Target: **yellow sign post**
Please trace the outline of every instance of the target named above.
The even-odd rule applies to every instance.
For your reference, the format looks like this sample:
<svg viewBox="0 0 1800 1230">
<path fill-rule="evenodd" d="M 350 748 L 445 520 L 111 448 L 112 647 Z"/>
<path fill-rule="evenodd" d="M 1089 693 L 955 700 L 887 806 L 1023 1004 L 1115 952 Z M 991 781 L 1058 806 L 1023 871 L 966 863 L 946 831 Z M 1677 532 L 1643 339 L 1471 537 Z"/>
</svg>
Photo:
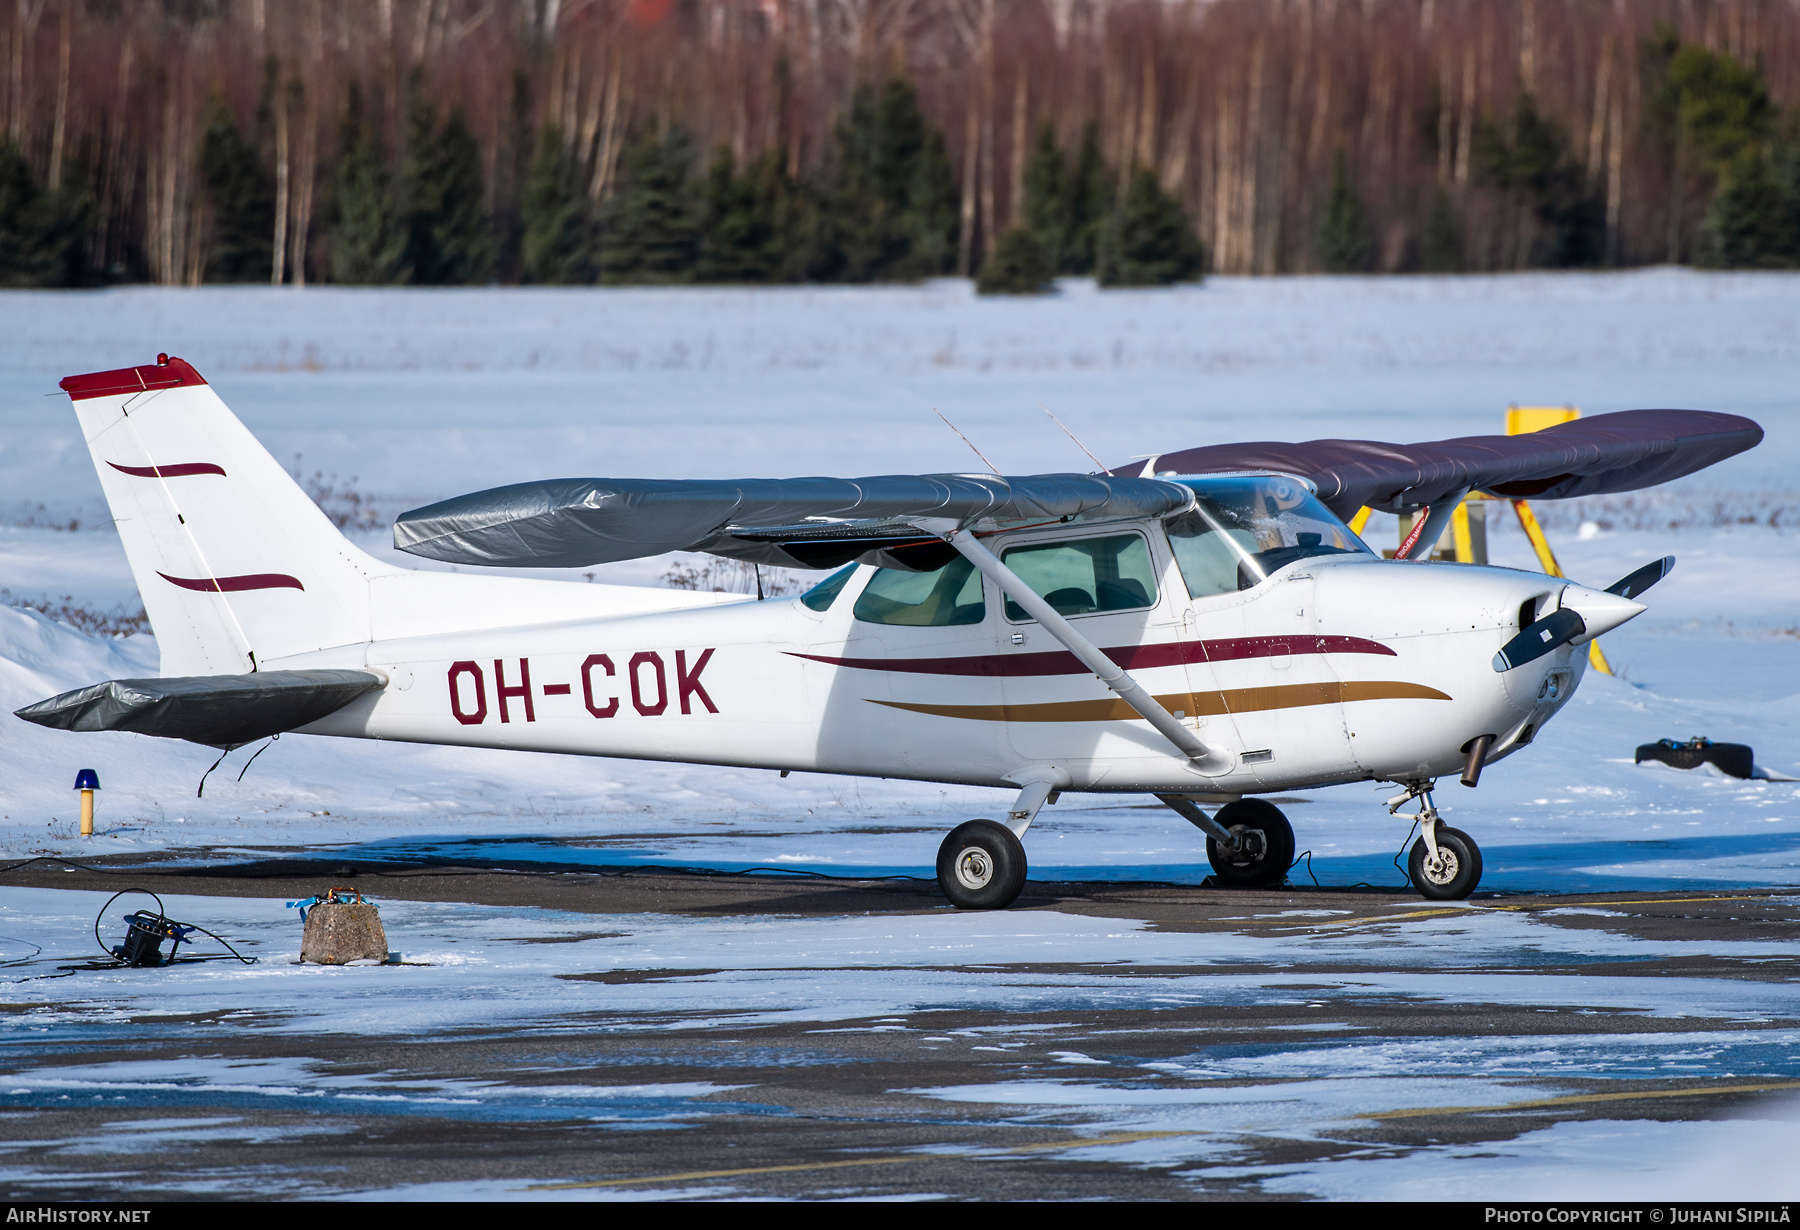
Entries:
<svg viewBox="0 0 1800 1230">
<path fill-rule="evenodd" d="M 1489 497 L 1472 494 L 1459 503 L 1454 512 L 1449 530 L 1453 545 L 1454 559 L 1461 563 L 1486 563 L 1485 505 L 1474 509 L 1480 520 L 1479 535 L 1472 523 L 1470 500 L 1482 501 Z M 1514 435 L 1537 431 L 1578 419 L 1581 413 L 1577 407 L 1523 407 L 1512 404 L 1506 411 L 1506 435 Z M 1544 572 L 1555 577 L 1565 577 L 1540 526 L 1525 499 L 1509 500 Z M 1609 675 L 1613 673 L 1596 639 L 1589 642 L 1589 657 L 1592 668 Z M 1349 522 L 1350 529 L 1361 537 L 1373 511 L 1364 506 Z M 1399 527 L 1402 542 L 1411 528 L 1411 519 L 1402 516 Z"/>
<path fill-rule="evenodd" d="M 1536 431 L 1579 419 L 1580 411 L 1574 407 L 1522 407 L 1514 405 L 1507 409 L 1507 435 L 1515 435 Z M 1524 499 L 1515 499 L 1510 502 L 1545 574 L 1557 577 L 1565 577 L 1535 516 Z M 1589 642 L 1590 665 L 1599 672 L 1612 675 L 1611 668 L 1596 639 Z"/>
</svg>

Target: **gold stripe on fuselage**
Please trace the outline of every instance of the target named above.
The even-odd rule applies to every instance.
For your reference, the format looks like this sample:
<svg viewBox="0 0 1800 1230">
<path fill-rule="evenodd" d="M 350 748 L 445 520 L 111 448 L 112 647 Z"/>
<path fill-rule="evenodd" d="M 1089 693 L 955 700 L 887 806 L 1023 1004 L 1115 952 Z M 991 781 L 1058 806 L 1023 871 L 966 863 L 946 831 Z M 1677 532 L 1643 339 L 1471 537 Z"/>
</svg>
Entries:
<svg viewBox="0 0 1800 1230">
<path fill-rule="evenodd" d="M 1164 708 L 1191 716 L 1212 716 L 1370 700 L 1402 699 L 1451 700 L 1450 696 L 1432 687 L 1397 681 L 1349 681 L 1257 687 L 1212 692 L 1159 695 L 1155 698 Z M 980 721 L 1017 722 L 1088 722 L 1141 720 L 1123 699 L 1111 697 L 1093 700 L 1013 705 L 948 705 L 876 700 L 870 702 L 928 715 Z"/>
</svg>

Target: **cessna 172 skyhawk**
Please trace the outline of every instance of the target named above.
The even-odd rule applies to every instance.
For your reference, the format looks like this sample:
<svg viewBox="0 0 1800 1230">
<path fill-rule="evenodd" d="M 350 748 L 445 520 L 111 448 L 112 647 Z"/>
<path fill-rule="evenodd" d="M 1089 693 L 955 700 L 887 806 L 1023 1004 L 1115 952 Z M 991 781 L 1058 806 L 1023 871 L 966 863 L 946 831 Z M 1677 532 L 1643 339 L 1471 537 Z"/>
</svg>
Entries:
<svg viewBox="0 0 1800 1230">
<path fill-rule="evenodd" d="M 1586 642 L 1646 609 L 1634 600 L 1673 564 L 1658 560 L 1603 591 L 1522 570 L 1420 563 L 1465 493 L 1553 498 L 1637 489 L 1689 473 L 1755 445 L 1762 431 L 1747 419 L 1690 410 L 1608 414 L 1531 434 L 1403 446 L 1347 441 L 1216 446 L 1163 455 L 1127 472 L 1006 477 L 973 474 L 731 481 L 562 479 L 497 488 L 408 512 L 394 524 L 395 545 L 421 557 L 472 565 L 572 567 L 687 550 L 830 573 L 804 596 L 786 600 L 398 569 L 349 544 L 186 362 L 160 355 L 156 364 L 65 378 L 160 647 L 162 677 L 104 682 L 27 707 L 18 716 L 61 729 L 135 731 L 226 747 L 289 732 L 955 782 L 1017 790 L 1003 823 L 975 818 L 950 832 L 937 858 L 941 888 L 958 907 L 1005 907 L 1026 879 L 1023 838 L 1039 809 L 1065 792 L 1149 792 L 1201 829 L 1218 879 L 1235 884 L 1279 884 L 1293 862 L 1293 834 L 1281 811 L 1254 795 L 1369 779 L 1399 784 L 1388 810 L 1419 801 L 1410 877 L 1428 898 L 1466 897 L 1482 874 L 1476 842 L 1439 821 L 1431 787 L 1446 774 L 1475 786 L 1484 765 L 1528 747 L 1582 681 Z M 1382 561 L 1340 519 L 1361 507 L 1427 513 L 1399 560 Z"/>
</svg>

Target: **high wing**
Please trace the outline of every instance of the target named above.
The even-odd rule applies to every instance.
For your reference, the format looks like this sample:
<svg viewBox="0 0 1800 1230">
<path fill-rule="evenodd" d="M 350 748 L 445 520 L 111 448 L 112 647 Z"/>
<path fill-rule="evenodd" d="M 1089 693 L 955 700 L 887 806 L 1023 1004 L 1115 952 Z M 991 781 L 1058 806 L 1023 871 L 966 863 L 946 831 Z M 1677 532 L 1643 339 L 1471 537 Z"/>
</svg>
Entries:
<svg viewBox="0 0 1800 1230">
<path fill-rule="evenodd" d="M 1196 474 L 1238 471 L 1282 472 L 1306 477 L 1316 485 L 1319 499 L 1338 516 L 1348 518 L 1363 506 L 1386 512 L 1408 512 L 1476 491 L 1502 497 L 1556 499 L 1638 490 L 1683 477 L 1755 446 L 1764 437 L 1760 425 L 1744 417 L 1696 410 L 1646 409 L 1600 415 L 1517 436 L 1479 436 L 1405 445 L 1357 440 L 1321 440 L 1302 443 L 1260 442 L 1206 446 L 1168 453 L 1113 471 Z"/>
<path fill-rule="evenodd" d="M 1525 435 L 1472 437 L 1408 445 L 1346 440 L 1230 444 L 1187 449 L 1101 475 L 1054 474 L 1023 477 L 960 474 L 738 480 L 558 479 L 512 485 L 465 495 L 405 513 L 394 522 L 394 544 L 402 551 L 451 563 L 519 567 L 582 567 L 685 550 L 786 567 L 831 568 L 858 559 L 890 566 L 936 569 L 951 557 L 941 537 L 918 528 L 917 519 L 1008 525 L 1086 517 L 1158 517 L 1186 509 L 1194 499 L 1190 488 L 1149 475 L 1198 475 L 1244 471 L 1289 473 L 1311 480 L 1325 506 L 1346 519 L 1363 506 L 1399 513 L 1457 499 L 1471 490 L 1507 497 L 1563 498 L 1640 489 L 1687 475 L 1756 445 L 1764 434 L 1755 422 L 1738 416 L 1690 410 L 1637 410 L 1598 416 Z"/>
<path fill-rule="evenodd" d="M 394 544 L 404 552 L 454 563 L 522 567 L 580 567 L 682 550 L 701 551 L 755 563 L 804 568 L 834 568 L 857 558 L 905 567 L 939 568 L 953 553 L 938 536 L 922 532 L 911 520 L 926 517 L 966 524 L 1052 522 L 1080 516 L 1157 517 L 1187 509 L 1195 499 L 1189 487 L 1159 479 L 1127 476 L 1059 474 L 1008 478 L 992 475 L 942 474 L 915 476 L 722 480 L 558 479 L 512 485 L 465 495 L 405 513 L 393 525 Z"/>
</svg>

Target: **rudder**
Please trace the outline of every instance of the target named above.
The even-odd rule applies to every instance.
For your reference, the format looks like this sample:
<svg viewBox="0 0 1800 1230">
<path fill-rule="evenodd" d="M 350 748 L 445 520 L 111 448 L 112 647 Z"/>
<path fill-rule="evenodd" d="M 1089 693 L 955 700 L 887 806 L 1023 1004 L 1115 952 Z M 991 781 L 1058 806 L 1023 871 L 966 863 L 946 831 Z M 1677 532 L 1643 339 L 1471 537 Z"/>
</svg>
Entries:
<svg viewBox="0 0 1800 1230">
<path fill-rule="evenodd" d="M 257 670 L 260 662 L 370 639 L 369 580 L 403 570 L 382 564 L 350 544 L 187 362 L 161 354 L 156 364 L 68 377 L 60 383 L 74 405 L 160 649 L 162 675 L 240 674 Z"/>
</svg>

